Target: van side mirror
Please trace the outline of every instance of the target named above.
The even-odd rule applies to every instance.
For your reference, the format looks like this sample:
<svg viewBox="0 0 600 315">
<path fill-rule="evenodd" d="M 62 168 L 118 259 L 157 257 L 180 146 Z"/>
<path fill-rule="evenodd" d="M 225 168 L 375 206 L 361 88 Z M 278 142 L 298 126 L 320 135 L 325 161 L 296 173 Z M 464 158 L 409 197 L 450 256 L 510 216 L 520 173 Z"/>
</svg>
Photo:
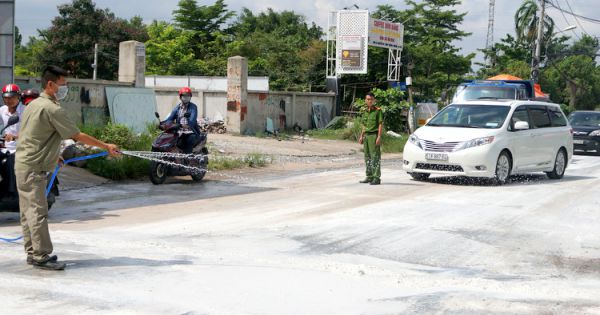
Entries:
<svg viewBox="0 0 600 315">
<path fill-rule="evenodd" d="M 519 121 L 514 124 L 514 129 L 517 130 L 525 130 L 530 129 L 528 122 L 523 121 Z"/>
<path fill-rule="evenodd" d="M 155 112 L 155 117 L 159 119 L 160 119 L 160 116 L 158 112 Z"/>
</svg>

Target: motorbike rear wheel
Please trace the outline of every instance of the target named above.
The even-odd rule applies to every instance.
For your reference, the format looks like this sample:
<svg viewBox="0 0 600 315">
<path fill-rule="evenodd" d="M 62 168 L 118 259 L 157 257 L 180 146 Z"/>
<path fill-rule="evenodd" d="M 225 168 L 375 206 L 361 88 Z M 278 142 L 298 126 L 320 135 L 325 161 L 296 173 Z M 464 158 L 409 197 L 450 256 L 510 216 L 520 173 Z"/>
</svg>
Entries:
<svg viewBox="0 0 600 315">
<path fill-rule="evenodd" d="M 156 185 L 159 185 L 164 183 L 167 177 L 168 170 L 168 166 L 162 163 L 155 162 L 153 161 L 150 166 L 150 171 L 149 176 L 152 183 Z"/>
</svg>

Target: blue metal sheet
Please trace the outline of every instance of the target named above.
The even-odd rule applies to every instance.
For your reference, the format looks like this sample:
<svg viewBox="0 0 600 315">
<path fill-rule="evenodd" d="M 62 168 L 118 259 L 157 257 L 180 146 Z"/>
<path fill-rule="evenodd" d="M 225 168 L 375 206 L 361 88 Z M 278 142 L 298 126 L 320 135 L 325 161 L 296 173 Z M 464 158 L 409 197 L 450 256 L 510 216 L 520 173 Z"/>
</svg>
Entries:
<svg viewBox="0 0 600 315">
<path fill-rule="evenodd" d="M 146 88 L 133 88 L 111 87 L 105 87 L 106 92 L 107 102 L 111 120 L 113 123 L 126 125 L 134 131 L 140 133 L 146 131 L 147 124 L 157 122 L 156 118 L 154 114 L 157 109 L 156 98 L 153 90 Z"/>
</svg>

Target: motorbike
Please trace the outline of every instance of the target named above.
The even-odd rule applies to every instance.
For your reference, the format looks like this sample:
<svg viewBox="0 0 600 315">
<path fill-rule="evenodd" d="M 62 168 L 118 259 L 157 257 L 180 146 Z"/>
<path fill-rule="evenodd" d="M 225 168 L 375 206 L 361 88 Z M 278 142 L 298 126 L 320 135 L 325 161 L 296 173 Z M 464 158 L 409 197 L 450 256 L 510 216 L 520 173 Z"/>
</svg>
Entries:
<svg viewBox="0 0 600 315">
<path fill-rule="evenodd" d="M 159 127 L 162 131 L 153 142 L 152 147 L 152 152 L 169 153 L 175 153 L 171 155 L 165 154 L 162 158 L 165 162 L 152 161 L 150 167 L 150 179 L 153 184 L 158 185 L 163 183 L 168 176 L 191 176 L 194 181 L 200 181 L 204 178 L 208 166 L 207 133 L 201 129 L 199 140 L 194 147 L 191 154 L 184 156 L 183 153 L 179 130 L 182 127 L 176 123 L 169 123 L 165 121 L 160 121 L 160 117 L 158 113 L 154 113 L 159 121 Z M 185 117 L 190 117 L 188 112 Z"/>
<path fill-rule="evenodd" d="M 14 167 L 13 163 L 8 163 L 9 159 L 14 158 L 7 150 L 0 150 L 0 172 L 1 176 L 0 181 L 0 211 L 13 212 L 19 212 L 19 199 L 17 193 L 9 193 L 8 190 L 8 181 L 7 183 L 8 176 L 14 176 L 14 171 L 9 171 L 8 167 Z M 58 195 L 59 197 L 58 179 L 56 179 L 53 184 L 47 196 L 48 209 L 49 211 L 55 202 Z M 15 115 L 10 117 L 6 126 L 0 130 L 0 136 L 4 133 L 5 129 L 19 122 L 19 117 Z M 4 147 L 5 139 L 3 135 L 0 139 L 0 149 Z M 47 179 L 50 179 L 51 174 L 49 174 Z"/>
</svg>

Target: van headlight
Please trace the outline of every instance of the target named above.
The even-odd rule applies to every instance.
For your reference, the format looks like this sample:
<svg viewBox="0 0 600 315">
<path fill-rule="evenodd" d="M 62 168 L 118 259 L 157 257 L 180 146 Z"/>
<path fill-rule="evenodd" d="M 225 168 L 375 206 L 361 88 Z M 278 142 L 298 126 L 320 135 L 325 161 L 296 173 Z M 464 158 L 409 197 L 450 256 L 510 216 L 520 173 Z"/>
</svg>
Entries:
<svg viewBox="0 0 600 315">
<path fill-rule="evenodd" d="M 494 136 L 488 136 L 490 137 L 485 137 L 473 139 L 465 142 L 459 147 L 456 149 L 458 150 L 456 151 L 470 148 L 489 144 L 493 142 L 494 140 Z"/>
<path fill-rule="evenodd" d="M 422 147 L 420 143 L 420 139 L 414 134 L 411 134 L 408 139 L 409 142 L 422 149 Z"/>
<path fill-rule="evenodd" d="M 589 136 L 600 136 L 600 130 L 595 130 L 590 133 L 589 132 Z"/>
</svg>

